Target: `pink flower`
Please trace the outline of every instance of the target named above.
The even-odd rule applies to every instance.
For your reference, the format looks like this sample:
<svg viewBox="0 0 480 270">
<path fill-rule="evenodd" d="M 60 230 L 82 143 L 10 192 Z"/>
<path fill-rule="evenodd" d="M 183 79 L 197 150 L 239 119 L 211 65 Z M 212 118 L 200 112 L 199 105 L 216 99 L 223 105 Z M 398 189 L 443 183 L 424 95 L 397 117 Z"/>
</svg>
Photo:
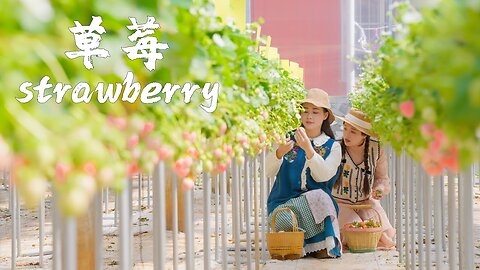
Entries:
<svg viewBox="0 0 480 270">
<path fill-rule="evenodd" d="M 410 119 L 411 118 L 412 118 L 415 112 L 415 108 L 414 103 L 413 101 L 407 101 L 400 103 L 400 106 L 399 106 L 401 114 L 405 117 Z"/>
</svg>

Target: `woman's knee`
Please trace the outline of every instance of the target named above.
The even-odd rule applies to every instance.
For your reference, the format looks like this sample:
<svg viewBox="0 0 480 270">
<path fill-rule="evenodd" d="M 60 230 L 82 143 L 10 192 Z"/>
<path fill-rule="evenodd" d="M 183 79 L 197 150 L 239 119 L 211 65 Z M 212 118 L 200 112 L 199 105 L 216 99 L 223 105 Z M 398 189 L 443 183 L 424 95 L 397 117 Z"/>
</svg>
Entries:
<svg viewBox="0 0 480 270">
<path fill-rule="evenodd" d="M 345 224 L 351 223 L 355 221 L 360 222 L 362 221 L 361 217 L 359 216 L 357 212 L 348 207 L 340 207 L 339 214 L 339 222 L 341 227 Z"/>
</svg>

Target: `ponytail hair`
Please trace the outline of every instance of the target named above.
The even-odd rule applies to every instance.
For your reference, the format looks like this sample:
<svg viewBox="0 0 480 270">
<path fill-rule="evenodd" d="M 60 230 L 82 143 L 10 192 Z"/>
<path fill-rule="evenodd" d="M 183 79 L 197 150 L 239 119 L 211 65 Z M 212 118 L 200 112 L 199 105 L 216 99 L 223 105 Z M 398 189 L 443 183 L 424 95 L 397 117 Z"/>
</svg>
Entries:
<svg viewBox="0 0 480 270">
<path fill-rule="evenodd" d="M 369 167 L 369 149 L 370 137 L 368 134 L 365 140 L 364 153 L 364 159 L 365 171 L 364 178 L 363 193 L 365 194 L 369 194 L 370 192 L 370 183 L 369 179 L 372 179 L 369 177 L 372 173 Z"/>
<path fill-rule="evenodd" d="M 329 117 L 330 117 L 330 113 L 327 109 L 323 108 L 324 112 L 328 114 L 329 116 L 328 118 L 323 121 L 321 128 L 321 131 L 327 135 L 332 139 L 335 140 L 335 136 L 330 124 L 328 120 Z"/>
<path fill-rule="evenodd" d="M 336 188 L 338 188 L 340 184 L 342 177 L 345 163 L 346 163 L 345 155 L 346 153 L 346 146 L 344 142 L 344 139 L 342 137 L 341 143 L 340 141 L 342 155 L 340 156 L 342 157 L 338 176 L 333 187 Z"/>
</svg>

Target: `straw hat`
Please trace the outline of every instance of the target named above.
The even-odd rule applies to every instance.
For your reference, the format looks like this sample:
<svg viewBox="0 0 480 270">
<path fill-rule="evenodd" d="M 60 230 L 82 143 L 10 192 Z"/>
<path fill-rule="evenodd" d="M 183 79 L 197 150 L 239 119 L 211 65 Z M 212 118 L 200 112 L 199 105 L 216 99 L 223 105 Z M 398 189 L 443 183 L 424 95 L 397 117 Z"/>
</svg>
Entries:
<svg viewBox="0 0 480 270">
<path fill-rule="evenodd" d="M 363 133 L 375 138 L 377 137 L 377 133 L 376 135 L 372 130 L 371 122 L 366 114 L 359 110 L 352 108 L 344 117 L 336 116 L 338 118 L 345 122 L 346 122 L 362 132 Z"/>
<path fill-rule="evenodd" d="M 331 105 L 330 105 L 328 93 L 321 89 L 315 88 L 311 88 L 313 89 L 308 90 L 305 99 L 300 102 L 303 103 L 310 103 L 316 106 L 317 107 L 321 107 L 327 109 L 329 113 L 328 120 L 330 124 L 335 120 L 335 117 L 331 109 Z"/>
</svg>

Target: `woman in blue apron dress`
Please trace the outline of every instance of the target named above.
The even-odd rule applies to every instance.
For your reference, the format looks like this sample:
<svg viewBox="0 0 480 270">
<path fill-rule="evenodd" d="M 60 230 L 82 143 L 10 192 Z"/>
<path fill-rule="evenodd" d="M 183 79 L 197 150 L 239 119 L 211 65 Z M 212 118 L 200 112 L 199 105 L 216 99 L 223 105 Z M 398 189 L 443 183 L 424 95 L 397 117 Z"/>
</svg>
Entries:
<svg viewBox="0 0 480 270">
<path fill-rule="evenodd" d="M 328 95 L 324 90 L 314 88 L 308 91 L 307 96 L 302 102 L 305 111 L 301 113 L 302 126 L 295 130 L 293 135 L 288 138 L 286 144 L 280 144 L 267 158 L 267 177 L 277 176 L 268 198 L 267 204 L 270 227 L 273 214 L 277 208 L 289 207 L 297 217 L 299 229 L 305 232 L 303 254 L 319 258 L 339 257 L 341 253 L 340 232 L 338 222 L 338 207 L 331 194 L 331 190 L 336 179 L 341 159 L 341 146 L 336 142 L 330 126 L 335 118 L 331 110 Z M 284 211 L 278 213 L 276 223 L 276 231 L 292 231 L 292 221 L 289 213 Z"/>
</svg>

